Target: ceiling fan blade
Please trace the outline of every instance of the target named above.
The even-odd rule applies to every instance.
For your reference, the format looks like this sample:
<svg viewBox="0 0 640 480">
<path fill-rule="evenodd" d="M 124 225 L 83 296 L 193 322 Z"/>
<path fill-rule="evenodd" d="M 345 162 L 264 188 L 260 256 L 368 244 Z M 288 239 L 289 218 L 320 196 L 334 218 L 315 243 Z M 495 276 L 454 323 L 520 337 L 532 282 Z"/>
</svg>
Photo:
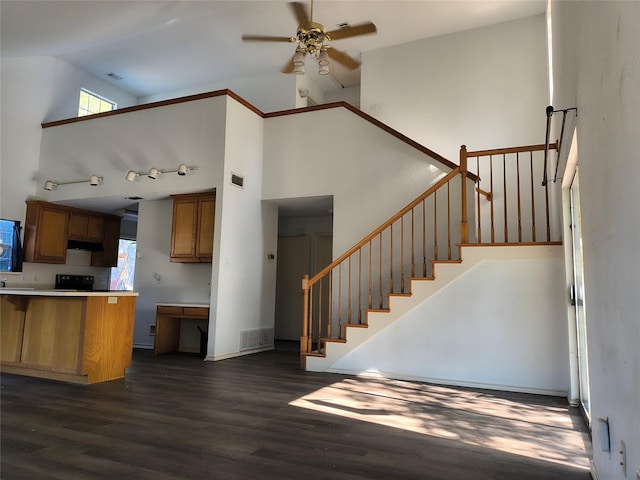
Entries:
<svg viewBox="0 0 640 480">
<path fill-rule="evenodd" d="M 281 69 L 281 72 L 287 74 L 293 73 L 294 71 L 295 66 L 294 65 L 294 57 L 292 56 L 288 63 Z"/>
<path fill-rule="evenodd" d="M 357 68 L 362 64 L 356 60 L 351 57 L 345 52 L 332 47 L 327 49 L 328 56 L 334 60 L 342 64 L 348 68 L 352 70 Z"/>
<path fill-rule="evenodd" d="M 242 38 L 243 41 L 252 41 L 275 42 L 284 42 L 289 43 L 297 41 L 295 38 L 287 37 L 272 36 L 256 35 L 243 35 Z"/>
<path fill-rule="evenodd" d="M 366 34 L 375 33 L 377 30 L 376 26 L 371 22 L 367 22 L 361 24 L 338 29 L 328 32 L 329 37 L 333 40 L 336 40 Z"/>
<path fill-rule="evenodd" d="M 298 26 L 305 27 L 309 25 L 311 21 L 305 4 L 298 2 L 290 2 L 289 5 L 293 12 L 298 22 Z"/>
</svg>

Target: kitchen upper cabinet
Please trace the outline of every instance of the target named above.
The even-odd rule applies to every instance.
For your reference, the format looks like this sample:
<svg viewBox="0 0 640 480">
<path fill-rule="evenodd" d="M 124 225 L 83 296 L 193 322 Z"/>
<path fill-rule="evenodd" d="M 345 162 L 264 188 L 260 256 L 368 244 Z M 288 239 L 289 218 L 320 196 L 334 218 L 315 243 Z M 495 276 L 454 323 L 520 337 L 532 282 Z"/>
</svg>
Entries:
<svg viewBox="0 0 640 480">
<path fill-rule="evenodd" d="M 120 228 L 120 217 L 39 201 L 27 201 L 24 242 L 24 258 L 25 262 L 62 264 L 66 263 L 66 256 L 71 240 L 73 248 L 82 248 L 86 246 L 92 251 L 91 266 L 109 267 L 117 265 L 117 259 Z"/>
<path fill-rule="evenodd" d="M 67 243 L 67 236 L 69 221 L 68 210 L 64 207 L 39 201 L 27 202 L 24 241 L 24 262 L 62 264 L 66 263 Z"/>
<path fill-rule="evenodd" d="M 215 213 L 215 192 L 199 194 L 172 195 L 174 203 L 173 208 L 172 236 L 170 261 L 185 263 L 211 263 L 212 259 Z"/>
<path fill-rule="evenodd" d="M 120 218 L 114 217 L 104 219 L 104 235 L 103 250 L 92 252 L 91 265 L 101 267 L 113 267 L 117 266 L 118 258 L 118 250 L 119 244 L 121 223 Z"/>
<path fill-rule="evenodd" d="M 69 220 L 68 239 L 73 240 L 101 243 L 105 240 L 105 231 L 106 221 L 105 217 L 76 212 L 71 212 L 69 215 Z"/>
</svg>

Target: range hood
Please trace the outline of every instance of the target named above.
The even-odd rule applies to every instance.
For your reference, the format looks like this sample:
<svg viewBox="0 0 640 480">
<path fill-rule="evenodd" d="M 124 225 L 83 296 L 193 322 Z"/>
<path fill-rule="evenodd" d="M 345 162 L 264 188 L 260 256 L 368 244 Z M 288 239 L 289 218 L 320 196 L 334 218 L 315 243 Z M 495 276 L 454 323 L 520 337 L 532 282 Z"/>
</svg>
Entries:
<svg viewBox="0 0 640 480">
<path fill-rule="evenodd" d="M 103 251 L 104 247 L 102 243 L 97 243 L 84 241 L 74 240 L 68 240 L 67 248 L 70 249 L 93 251 Z"/>
</svg>

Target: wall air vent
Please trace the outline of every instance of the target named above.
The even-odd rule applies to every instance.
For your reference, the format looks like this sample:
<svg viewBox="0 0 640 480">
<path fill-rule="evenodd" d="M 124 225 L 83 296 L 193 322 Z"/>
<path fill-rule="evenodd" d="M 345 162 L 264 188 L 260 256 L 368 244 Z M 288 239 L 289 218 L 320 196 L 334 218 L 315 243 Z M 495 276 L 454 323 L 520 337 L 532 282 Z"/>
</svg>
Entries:
<svg viewBox="0 0 640 480">
<path fill-rule="evenodd" d="M 252 350 L 273 347 L 274 339 L 274 328 L 260 328 L 258 329 L 246 330 L 240 332 L 240 351 Z"/>
<path fill-rule="evenodd" d="M 244 181 L 244 177 L 241 176 L 233 173 L 231 175 L 231 183 L 237 186 L 242 187 L 243 187 Z"/>
</svg>

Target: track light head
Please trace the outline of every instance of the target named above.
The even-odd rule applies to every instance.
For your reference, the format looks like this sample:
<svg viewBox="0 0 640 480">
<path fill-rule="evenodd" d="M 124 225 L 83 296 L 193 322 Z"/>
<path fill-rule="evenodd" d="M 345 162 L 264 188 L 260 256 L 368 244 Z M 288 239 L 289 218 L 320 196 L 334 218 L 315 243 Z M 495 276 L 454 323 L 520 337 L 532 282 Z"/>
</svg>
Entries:
<svg viewBox="0 0 640 480">
<path fill-rule="evenodd" d="M 49 180 L 47 180 L 44 185 L 44 189 L 48 191 L 52 191 L 52 190 L 56 189 L 57 185 L 56 183 Z"/>
<path fill-rule="evenodd" d="M 149 170 L 148 174 L 148 178 L 156 180 L 157 178 L 160 173 L 158 169 L 154 167 L 153 167 Z"/>
<path fill-rule="evenodd" d="M 186 174 L 190 169 L 187 165 L 183 164 L 181 164 L 178 166 L 177 173 L 178 175 L 182 176 L 186 175 Z"/>
<path fill-rule="evenodd" d="M 91 175 L 90 180 L 90 185 L 93 186 L 97 186 L 103 181 L 103 177 L 99 177 L 96 175 Z"/>
<path fill-rule="evenodd" d="M 140 175 L 136 172 L 132 170 L 129 170 L 126 176 L 126 180 L 132 182 Z"/>
</svg>

